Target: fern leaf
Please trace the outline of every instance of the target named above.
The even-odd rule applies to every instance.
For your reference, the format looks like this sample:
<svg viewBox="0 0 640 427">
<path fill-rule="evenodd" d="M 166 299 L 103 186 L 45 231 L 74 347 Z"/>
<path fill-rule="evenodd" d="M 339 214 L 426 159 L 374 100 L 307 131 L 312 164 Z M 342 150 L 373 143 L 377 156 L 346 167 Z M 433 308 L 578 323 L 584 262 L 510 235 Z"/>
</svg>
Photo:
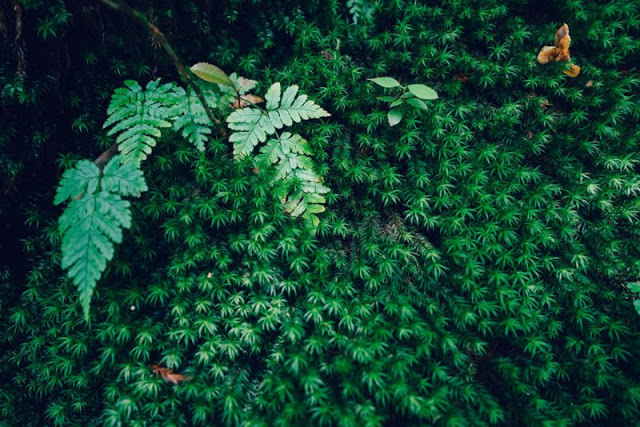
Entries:
<svg viewBox="0 0 640 427">
<path fill-rule="evenodd" d="M 101 184 L 102 191 L 110 192 L 125 196 L 129 195 L 138 196 L 143 192 L 148 190 L 143 174 L 142 170 L 138 168 L 135 162 L 121 163 L 122 157 L 120 155 L 114 157 L 104 168 Z"/>
<path fill-rule="evenodd" d="M 173 124 L 173 130 L 179 133 L 190 142 L 200 151 L 204 151 L 207 139 L 212 133 L 212 129 L 213 124 L 209 119 L 200 101 L 195 93 L 191 93 L 185 96 L 187 100 L 181 104 L 183 107 L 179 112 L 181 115 L 176 118 Z M 211 96 L 207 96 L 208 101 Z"/>
<path fill-rule="evenodd" d="M 159 80 L 149 82 L 144 90 L 136 81 L 129 80 L 125 82 L 126 87 L 117 89 L 112 97 L 107 113 L 108 117 L 103 127 L 106 128 L 111 127 L 107 135 L 117 135 L 116 141 L 123 156 L 123 163 L 130 161 L 140 162 L 146 158 L 162 134 L 160 129 L 173 126 L 170 121 L 175 115 L 183 102 L 184 92 L 174 84 L 168 84 L 160 85 Z"/>
<path fill-rule="evenodd" d="M 306 141 L 300 136 L 286 132 L 278 139 L 272 139 L 260 149 L 260 153 L 256 157 L 259 168 L 265 168 L 275 164 L 274 186 L 278 188 L 277 192 L 285 206 L 285 211 L 294 217 L 302 216 L 311 221 L 315 226 L 320 221 L 315 214 L 324 211 L 325 198 L 321 195 L 329 192 L 329 188 L 322 184 L 321 179 L 313 170 L 313 162 L 310 156 L 311 152 Z"/>
<path fill-rule="evenodd" d="M 267 92 L 265 96 L 267 110 L 274 110 L 278 108 L 280 104 L 281 92 L 281 86 L 279 82 L 272 85 Z"/>
<path fill-rule="evenodd" d="M 89 303 L 97 282 L 106 267 L 106 263 L 113 258 L 114 250 L 114 243 L 120 243 L 122 239 L 122 230 L 131 226 L 131 215 L 129 202 L 122 199 L 120 195 L 137 195 L 148 189 L 138 162 L 121 163 L 123 157 L 119 155 L 112 158 L 105 167 L 102 176 L 98 167 L 88 160 L 79 161 L 74 168 L 65 171 L 57 191 L 55 203 L 59 204 L 69 199 L 71 201 L 59 219 L 59 231 L 62 236 L 62 269 L 68 269 L 68 275 L 80 291 L 80 301 L 86 318 L 88 318 Z"/>
<path fill-rule="evenodd" d="M 250 154 L 258 143 L 265 141 L 268 135 L 275 133 L 275 129 L 267 116 L 258 109 L 247 107 L 235 111 L 228 116 L 227 120 L 230 129 L 236 131 L 230 135 L 229 141 L 234 143 L 234 155 L 246 155 Z"/>
<path fill-rule="evenodd" d="M 59 230 L 62 235 L 62 250 L 63 256 L 61 264 L 62 268 L 69 270 L 68 274 L 80 291 L 80 301 L 86 318 L 88 318 L 89 304 L 97 282 L 105 268 L 107 261 L 112 259 L 114 251 L 114 243 L 120 243 L 122 239 L 122 229 L 131 227 L 130 202 L 121 199 L 117 194 L 101 191 L 93 194 L 85 193 L 83 197 L 72 201 L 59 219 Z"/>
<path fill-rule="evenodd" d="M 229 140 L 234 143 L 234 155 L 241 156 L 249 155 L 259 143 L 265 142 L 268 136 L 275 134 L 276 130 L 305 120 L 326 117 L 331 115 L 303 94 L 298 95 L 298 86 L 294 85 L 289 87 L 282 93 L 280 83 L 275 83 L 270 87 L 265 96 L 266 104 L 266 111 L 252 107 L 248 107 L 237 110 L 228 116 L 227 120 L 229 128 L 233 131 Z"/>
<path fill-rule="evenodd" d="M 74 168 L 68 169 L 64 172 L 59 185 L 57 191 L 54 201 L 55 206 L 68 200 L 81 195 L 85 192 L 94 193 L 98 187 L 100 176 L 100 169 L 92 162 L 88 160 L 82 160 L 77 162 Z"/>
</svg>

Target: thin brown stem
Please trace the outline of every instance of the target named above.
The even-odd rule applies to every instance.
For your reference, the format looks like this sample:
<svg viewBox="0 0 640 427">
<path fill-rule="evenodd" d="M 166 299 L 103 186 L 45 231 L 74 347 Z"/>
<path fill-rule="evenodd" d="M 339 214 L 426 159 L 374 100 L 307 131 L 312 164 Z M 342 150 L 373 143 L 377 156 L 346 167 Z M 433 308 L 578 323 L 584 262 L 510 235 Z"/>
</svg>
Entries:
<svg viewBox="0 0 640 427">
<path fill-rule="evenodd" d="M 188 85 L 196 94 L 206 113 L 209 120 L 217 125 L 220 132 L 223 136 L 226 136 L 226 132 L 221 122 L 214 116 L 213 112 L 207 103 L 203 91 L 196 82 L 198 78 L 190 69 L 184 66 L 165 36 L 156 25 L 150 22 L 144 15 L 121 0 L 101 0 L 102 3 L 114 10 L 118 11 L 131 17 L 141 26 L 150 33 L 150 35 L 158 41 L 165 51 L 173 63 L 178 72 Z"/>
<path fill-rule="evenodd" d="M 94 160 L 94 163 L 101 171 L 105 166 L 118 152 L 118 144 L 114 144 L 106 150 L 101 154 Z"/>
</svg>

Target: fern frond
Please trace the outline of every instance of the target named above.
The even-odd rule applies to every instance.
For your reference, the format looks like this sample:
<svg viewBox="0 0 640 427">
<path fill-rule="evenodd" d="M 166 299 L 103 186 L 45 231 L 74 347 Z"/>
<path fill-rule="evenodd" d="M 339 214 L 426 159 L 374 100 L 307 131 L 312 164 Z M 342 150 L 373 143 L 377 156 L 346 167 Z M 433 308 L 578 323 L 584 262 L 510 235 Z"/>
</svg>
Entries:
<svg viewBox="0 0 640 427">
<path fill-rule="evenodd" d="M 111 159 L 111 161 L 105 166 L 102 179 L 100 183 L 102 191 L 110 192 L 118 194 L 122 196 L 134 196 L 139 197 L 141 193 L 148 190 L 142 170 L 137 166 L 135 162 L 122 163 L 122 156 L 118 155 Z"/>
<path fill-rule="evenodd" d="M 63 174 L 54 200 L 54 204 L 58 205 L 68 200 L 83 194 L 87 189 L 89 193 L 96 192 L 100 179 L 100 169 L 92 162 L 88 160 L 81 160 L 76 163 L 74 168 L 65 170 Z"/>
<path fill-rule="evenodd" d="M 242 96 L 247 94 L 257 86 L 258 82 L 244 77 L 238 76 L 237 73 L 232 73 L 229 77 L 234 86 L 233 88 L 222 84 L 217 84 L 221 94 L 220 105 L 228 105 L 236 99 L 238 94 Z"/>
<path fill-rule="evenodd" d="M 329 192 L 329 188 L 324 185 L 321 179 L 313 170 L 313 162 L 310 156 L 312 153 L 306 140 L 299 135 L 286 132 L 277 139 L 271 139 L 260 149 L 260 153 L 255 157 L 259 168 L 266 168 L 271 165 L 275 165 L 274 183 L 278 194 L 285 207 L 286 212 L 294 217 L 301 216 L 309 220 L 317 227 L 319 220 L 315 214 L 325 211 L 325 199 L 323 195 Z"/>
<path fill-rule="evenodd" d="M 204 151 L 207 139 L 212 133 L 213 124 L 207 115 L 202 104 L 195 93 L 192 92 L 187 95 L 185 92 L 184 100 L 180 105 L 180 110 L 176 113 L 180 114 L 175 120 L 173 124 L 173 130 L 180 133 L 186 139 L 190 142 L 200 151 Z M 208 100 L 211 96 L 207 96 Z"/>
<path fill-rule="evenodd" d="M 117 135 L 116 140 L 120 151 L 124 157 L 123 162 L 133 161 L 139 162 L 145 159 L 151 152 L 161 134 L 161 128 L 167 128 L 172 126 L 170 120 L 176 115 L 176 110 L 184 100 L 176 85 L 172 83 L 160 85 L 158 80 L 149 82 L 144 90 L 136 81 L 129 80 L 125 81 L 126 87 L 117 89 L 112 97 L 107 113 L 108 117 L 104 124 L 103 129 L 112 126 L 107 135 Z"/>
<path fill-rule="evenodd" d="M 298 95 L 298 85 L 292 85 L 282 92 L 280 83 L 275 83 L 270 87 L 265 96 L 266 102 L 266 111 L 251 107 L 242 108 L 233 112 L 227 119 L 229 128 L 235 132 L 230 135 L 230 141 L 234 143 L 234 155 L 245 156 L 251 153 L 260 142 L 265 142 L 268 136 L 275 134 L 276 130 L 305 120 L 330 116 L 330 114 L 303 94 Z"/>
<path fill-rule="evenodd" d="M 137 195 L 148 189 L 137 162 L 121 163 L 123 156 L 116 156 L 105 166 L 103 176 L 100 175 L 100 169 L 93 163 L 87 160 L 79 161 L 74 168 L 65 171 L 58 188 L 54 203 L 59 204 L 69 199 L 71 201 L 59 219 L 59 231 L 62 236 L 62 269 L 68 269 L 68 275 L 80 291 L 80 301 L 86 318 L 88 318 L 89 303 L 97 282 L 114 252 L 114 243 L 122 242 L 122 230 L 131 226 L 130 203 L 122 199 L 120 195 Z"/>
<path fill-rule="evenodd" d="M 130 203 L 116 194 L 101 191 L 93 194 L 86 194 L 82 197 L 71 202 L 59 220 L 59 230 L 62 235 L 62 250 L 63 256 L 61 264 L 62 269 L 69 269 L 68 274 L 80 291 L 80 301 L 86 318 L 88 314 L 90 301 L 97 282 L 105 268 L 107 261 L 112 259 L 114 251 L 114 243 L 120 243 L 122 239 L 122 229 L 131 227 Z"/>
</svg>

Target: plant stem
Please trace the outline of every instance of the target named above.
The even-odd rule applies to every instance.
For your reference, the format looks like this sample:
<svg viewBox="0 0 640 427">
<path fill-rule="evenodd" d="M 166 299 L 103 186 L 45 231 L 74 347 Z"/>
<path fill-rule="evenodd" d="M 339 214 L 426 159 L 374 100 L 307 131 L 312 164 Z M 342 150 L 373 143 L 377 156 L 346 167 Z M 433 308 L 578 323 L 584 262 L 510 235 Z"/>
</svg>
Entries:
<svg viewBox="0 0 640 427">
<path fill-rule="evenodd" d="M 147 20 L 144 15 L 121 0 L 101 0 L 101 2 L 112 9 L 123 13 L 131 17 L 140 25 L 148 31 L 152 37 L 159 41 L 159 42 L 175 66 L 178 72 L 192 90 L 194 90 L 206 113 L 209 120 L 217 125 L 220 132 L 223 136 L 227 136 L 223 125 L 214 115 L 212 111 L 206 102 L 205 96 L 200 87 L 196 82 L 198 78 L 190 69 L 184 66 L 180 60 L 165 36 L 156 25 Z"/>
</svg>

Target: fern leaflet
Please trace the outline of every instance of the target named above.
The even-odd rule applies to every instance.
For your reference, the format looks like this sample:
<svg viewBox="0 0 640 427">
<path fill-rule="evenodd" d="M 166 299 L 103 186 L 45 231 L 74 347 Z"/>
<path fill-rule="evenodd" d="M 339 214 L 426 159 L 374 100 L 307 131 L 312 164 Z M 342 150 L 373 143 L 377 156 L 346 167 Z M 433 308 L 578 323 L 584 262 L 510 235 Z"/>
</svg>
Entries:
<svg viewBox="0 0 640 427">
<path fill-rule="evenodd" d="M 260 149 L 260 153 L 255 157 L 259 168 L 265 168 L 273 164 L 275 168 L 274 186 L 278 195 L 285 206 L 285 211 L 294 217 L 302 216 L 317 226 L 319 222 L 319 218 L 315 214 L 325 211 L 325 199 L 323 195 L 329 192 L 329 188 L 324 185 L 321 179 L 313 170 L 313 163 L 307 141 L 300 136 L 285 132 L 277 139 L 271 139 Z"/>
<path fill-rule="evenodd" d="M 298 95 L 298 85 L 292 85 L 282 92 L 280 83 L 274 83 L 265 95 L 266 103 L 266 111 L 253 107 L 246 107 L 235 111 L 227 117 L 228 127 L 234 131 L 229 138 L 234 144 L 234 156 L 245 156 L 251 154 L 256 146 L 261 142 L 265 142 L 268 136 L 275 134 L 277 129 L 290 126 L 303 120 L 326 117 L 331 115 L 303 94 Z"/>
<path fill-rule="evenodd" d="M 213 124 L 208 117 L 202 104 L 195 93 L 191 92 L 187 95 L 182 88 L 180 89 L 183 97 L 183 102 L 179 105 L 179 109 L 176 113 L 180 115 L 175 118 L 173 125 L 173 130 L 180 133 L 183 137 L 193 144 L 200 151 L 204 151 L 207 139 L 212 133 Z M 207 94 L 207 100 L 214 98 L 211 94 Z M 210 106 L 215 109 L 215 104 Z"/>
<path fill-rule="evenodd" d="M 116 140 L 120 151 L 124 157 L 123 162 L 133 161 L 139 162 L 145 159 L 151 152 L 161 134 L 160 128 L 168 128 L 172 126 L 170 121 L 175 117 L 177 108 L 185 101 L 174 83 L 161 85 L 159 80 L 149 82 L 144 90 L 136 81 L 129 80 L 125 81 L 126 87 L 116 89 L 108 107 L 108 117 L 104 124 L 103 129 L 112 126 L 107 135 L 117 135 Z"/>
<path fill-rule="evenodd" d="M 68 274 L 80 292 L 80 301 L 86 318 L 88 319 L 89 304 L 97 282 L 105 268 L 108 261 L 112 259 L 114 252 L 114 243 L 122 242 L 122 230 L 131 226 L 130 202 L 122 199 L 120 195 L 135 195 L 147 190 L 142 171 L 131 163 L 121 164 L 122 156 L 115 156 L 105 167 L 103 176 L 95 164 L 87 160 L 79 161 L 75 167 L 66 171 L 63 175 L 54 201 L 56 205 L 72 199 L 59 220 L 59 231 L 62 236 L 62 269 L 69 269 Z"/>
</svg>

